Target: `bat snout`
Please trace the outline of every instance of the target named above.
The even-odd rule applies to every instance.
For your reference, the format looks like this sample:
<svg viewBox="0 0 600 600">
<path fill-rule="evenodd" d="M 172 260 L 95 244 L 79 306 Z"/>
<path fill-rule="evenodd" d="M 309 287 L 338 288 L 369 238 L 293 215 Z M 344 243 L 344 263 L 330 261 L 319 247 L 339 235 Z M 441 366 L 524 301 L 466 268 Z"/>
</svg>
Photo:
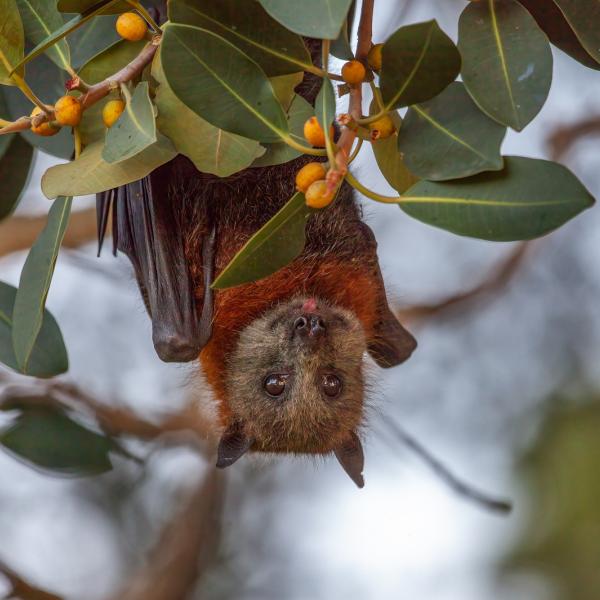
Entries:
<svg viewBox="0 0 600 600">
<path fill-rule="evenodd" d="M 320 314 L 302 314 L 294 319 L 292 324 L 293 330 L 293 336 L 304 342 L 310 342 L 315 341 L 325 336 L 327 331 L 327 327 L 325 319 Z"/>
</svg>

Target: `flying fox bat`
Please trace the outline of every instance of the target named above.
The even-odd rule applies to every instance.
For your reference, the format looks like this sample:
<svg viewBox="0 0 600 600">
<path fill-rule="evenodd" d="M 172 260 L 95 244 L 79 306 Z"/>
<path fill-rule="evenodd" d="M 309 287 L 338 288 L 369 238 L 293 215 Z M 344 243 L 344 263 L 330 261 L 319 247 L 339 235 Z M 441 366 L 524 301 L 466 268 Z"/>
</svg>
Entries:
<svg viewBox="0 0 600 600">
<path fill-rule="evenodd" d="M 211 284 L 247 240 L 283 206 L 294 192 L 294 174 L 312 158 L 302 157 L 281 165 L 248 169 L 226 178 L 199 172 L 188 159 L 180 155 L 143 179 L 98 195 L 97 203 L 100 244 L 107 227 L 111 205 L 114 252 L 119 249 L 131 259 L 145 304 L 152 320 L 154 347 L 164 361 L 190 361 L 199 358 L 205 377 L 215 393 L 223 433 L 218 448 L 217 467 L 227 467 L 248 451 L 307 454 L 333 453 L 358 487 L 363 487 L 363 452 L 357 432 L 364 418 L 364 357 L 367 352 L 382 369 L 398 365 L 410 356 L 417 343 L 390 311 L 378 262 L 374 235 L 364 222 L 350 187 L 343 183 L 334 205 L 311 216 L 307 224 L 305 249 L 290 265 L 259 281 L 221 290 L 211 290 Z M 308 74 L 296 91 L 314 103 L 316 81 Z"/>
</svg>

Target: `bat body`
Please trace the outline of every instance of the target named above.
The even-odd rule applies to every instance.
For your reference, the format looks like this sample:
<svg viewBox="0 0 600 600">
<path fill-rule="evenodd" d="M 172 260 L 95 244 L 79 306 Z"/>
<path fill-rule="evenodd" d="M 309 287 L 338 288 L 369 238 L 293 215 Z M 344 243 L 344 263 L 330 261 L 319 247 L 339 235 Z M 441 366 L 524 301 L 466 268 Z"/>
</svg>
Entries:
<svg viewBox="0 0 600 600">
<path fill-rule="evenodd" d="M 226 179 L 198 172 L 187 158 L 179 156 L 140 181 L 98 195 L 99 234 L 102 241 L 111 204 L 114 247 L 128 254 L 153 324 L 153 343 L 162 360 L 185 361 L 199 358 L 204 374 L 216 397 L 222 431 L 217 466 L 227 467 L 248 451 L 320 454 L 333 452 L 354 482 L 362 488 L 363 453 L 357 433 L 364 419 L 364 356 L 368 352 L 380 367 L 389 368 L 409 358 L 417 343 L 399 323 L 389 309 L 378 263 L 375 238 L 363 220 L 350 188 L 344 183 L 333 206 L 310 216 L 306 230 L 306 245 L 302 254 L 287 266 L 262 280 L 223 290 L 211 290 L 210 285 L 250 237 L 276 213 L 294 193 L 294 174 L 311 158 L 302 157 L 282 165 L 247 169 Z M 308 75 L 298 91 L 306 98 L 314 101 L 314 83 Z"/>
</svg>

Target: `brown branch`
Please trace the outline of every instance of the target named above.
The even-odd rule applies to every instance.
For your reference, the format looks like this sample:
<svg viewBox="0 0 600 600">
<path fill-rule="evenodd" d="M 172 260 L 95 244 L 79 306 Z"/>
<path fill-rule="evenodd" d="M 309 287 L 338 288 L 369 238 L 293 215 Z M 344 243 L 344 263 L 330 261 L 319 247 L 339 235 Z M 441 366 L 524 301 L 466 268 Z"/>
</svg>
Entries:
<svg viewBox="0 0 600 600">
<path fill-rule="evenodd" d="M 28 582 L 22 577 L 0 560 L 0 571 L 8 580 L 12 587 L 8 597 L 13 598 L 18 598 L 22 600 L 62 600 L 62 597 L 55 595 L 35 586 Z"/>
<path fill-rule="evenodd" d="M 0 257 L 22 250 L 30 248 L 46 224 L 47 215 L 31 217 L 12 217 L 0 223 Z M 66 247 L 76 248 L 95 239 L 97 235 L 96 224 L 96 213 L 95 209 L 80 210 L 72 213 L 63 244 Z"/>
<path fill-rule="evenodd" d="M 161 36 L 157 35 L 152 39 L 151 43 L 144 47 L 138 56 L 118 72 L 102 81 L 88 88 L 84 95 L 79 100 L 84 111 L 109 94 L 114 89 L 118 89 L 120 84 L 129 82 L 142 73 L 144 69 L 152 60 L 157 50 L 161 40 Z M 21 117 L 11 124 L 0 129 L 0 135 L 12 133 L 29 129 L 33 125 L 37 126 L 44 122 L 53 121 L 55 117 L 53 109 L 46 114 L 41 113 L 32 118 L 27 116 Z"/>
<path fill-rule="evenodd" d="M 546 141 L 549 147 L 551 156 L 553 160 L 560 160 L 573 146 L 577 142 L 582 138 L 587 136 L 600 134 L 600 116 L 596 115 L 576 122 L 569 125 L 562 125 L 554 129 L 548 137 Z"/>
<path fill-rule="evenodd" d="M 184 508 L 165 528 L 150 554 L 146 565 L 139 570 L 111 600 L 184 600 L 216 555 L 220 536 L 220 519 L 224 488 L 224 480 L 222 472 L 210 467 L 205 478 L 190 496 Z"/>
<path fill-rule="evenodd" d="M 335 164 L 330 166 L 327 176 L 328 188 L 331 190 L 336 189 L 347 173 L 349 156 L 357 134 L 356 127 L 353 125 L 344 127 L 337 144 L 337 150 L 335 156 Z M 364 62 L 372 43 L 372 25 L 374 6 L 374 0 L 363 0 L 359 25 L 356 58 Z M 348 114 L 350 115 L 350 121 L 356 121 L 362 117 L 362 84 L 350 85 Z"/>
<path fill-rule="evenodd" d="M 456 309 L 465 307 L 482 298 L 505 287 L 523 263 L 526 255 L 531 246 L 531 242 L 523 242 L 516 247 L 483 281 L 466 291 L 456 294 L 436 303 L 416 305 L 397 310 L 396 314 L 401 322 L 420 321 L 433 317 L 437 317 Z"/>
</svg>

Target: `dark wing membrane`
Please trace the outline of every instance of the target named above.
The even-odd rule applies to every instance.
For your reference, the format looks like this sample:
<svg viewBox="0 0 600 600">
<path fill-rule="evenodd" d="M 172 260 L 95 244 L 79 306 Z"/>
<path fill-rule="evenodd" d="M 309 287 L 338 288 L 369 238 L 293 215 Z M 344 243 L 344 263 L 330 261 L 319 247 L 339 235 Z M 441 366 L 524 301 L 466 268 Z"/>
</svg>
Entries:
<svg viewBox="0 0 600 600">
<path fill-rule="evenodd" d="M 97 195 L 99 246 L 101 250 L 112 204 L 113 246 L 128 256 L 134 268 L 138 284 L 152 322 L 154 346 L 159 357 L 165 362 L 185 362 L 196 359 L 212 333 L 212 292 L 210 287 L 213 275 L 214 230 L 210 230 L 201 241 L 202 281 L 194 281 L 186 255 L 186 234 L 188 230 L 184 202 L 190 201 L 185 196 L 171 193 L 172 166 L 168 163 L 141 180 Z M 202 297 L 202 306 L 196 301 L 196 297 Z"/>
<path fill-rule="evenodd" d="M 372 257 L 378 291 L 378 320 L 375 325 L 373 338 L 368 341 L 368 352 L 378 365 L 383 368 L 389 368 L 397 365 L 407 360 L 415 349 L 417 345 L 415 338 L 403 327 L 389 308 L 384 283 L 377 256 L 377 243 L 371 228 L 361 222 L 361 228 L 371 247 L 373 253 Z"/>
</svg>

